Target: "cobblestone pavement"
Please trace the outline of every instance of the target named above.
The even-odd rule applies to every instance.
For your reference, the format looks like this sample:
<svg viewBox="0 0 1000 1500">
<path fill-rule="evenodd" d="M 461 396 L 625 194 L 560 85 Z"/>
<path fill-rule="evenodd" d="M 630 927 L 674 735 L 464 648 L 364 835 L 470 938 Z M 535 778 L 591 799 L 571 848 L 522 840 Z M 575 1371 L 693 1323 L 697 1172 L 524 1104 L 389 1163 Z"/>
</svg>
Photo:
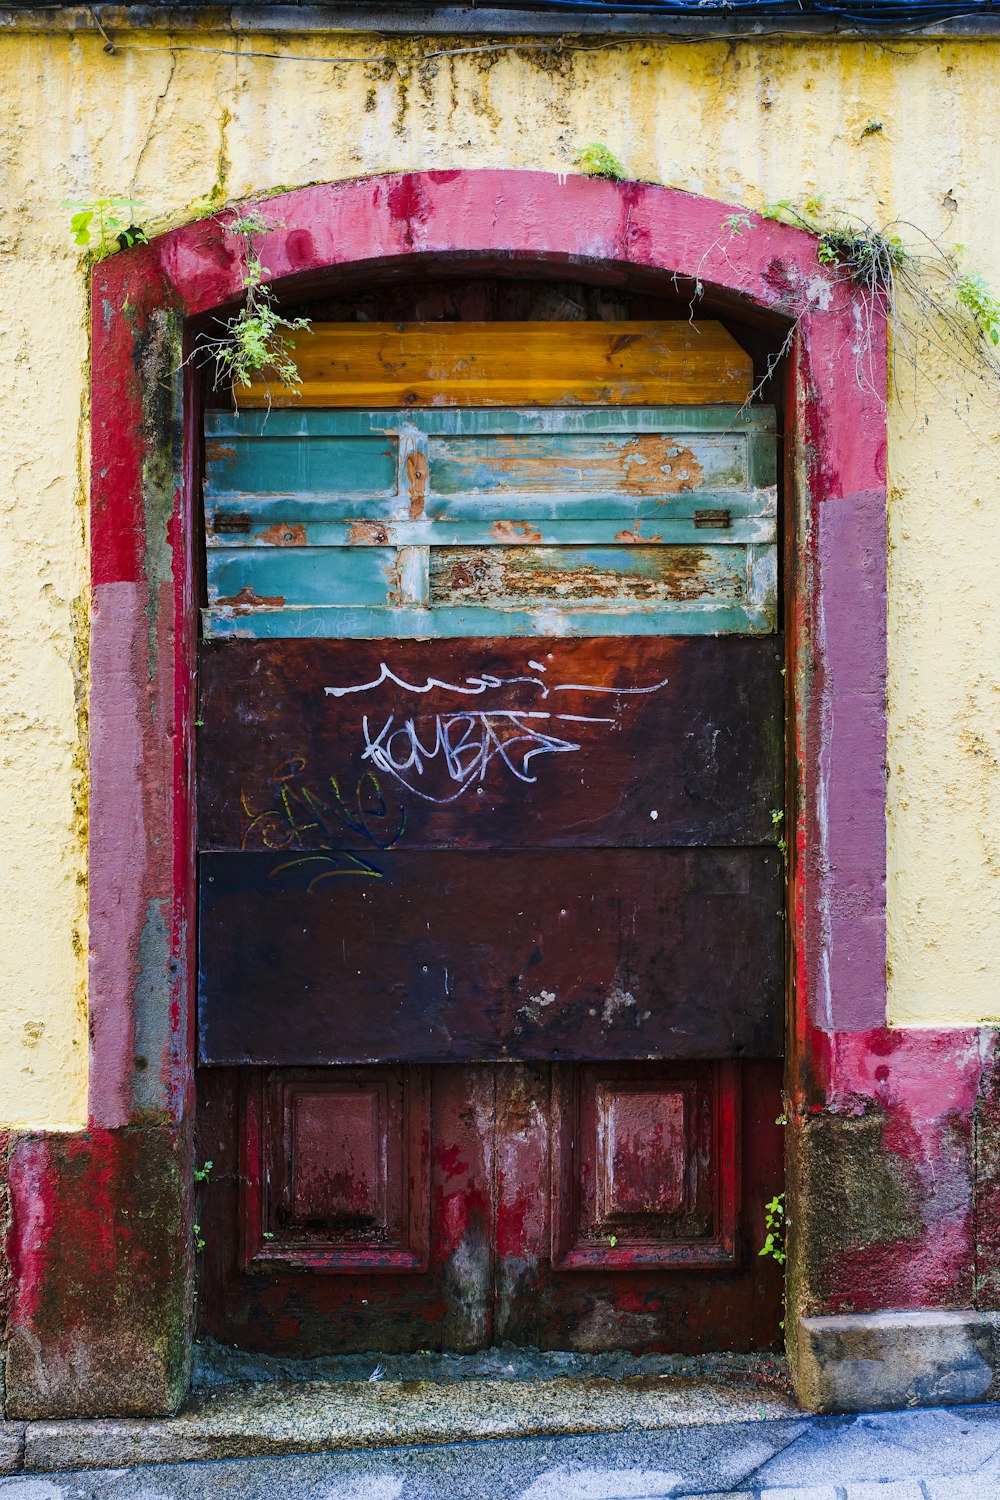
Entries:
<svg viewBox="0 0 1000 1500">
<path fill-rule="evenodd" d="M 989 1500 L 1000 1495 L 1000 1406 L 981 1406 L 837 1418 L 795 1417 L 771 1421 L 678 1427 L 663 1431 L 461 1443 L 290 1457 L 229 1460 L 18 1476 L 0 1480 L 0 1500 L 236 1500 L 481 1500 L 690 1500 L 707 1495 L 719 1500 Z"/>
</svg>

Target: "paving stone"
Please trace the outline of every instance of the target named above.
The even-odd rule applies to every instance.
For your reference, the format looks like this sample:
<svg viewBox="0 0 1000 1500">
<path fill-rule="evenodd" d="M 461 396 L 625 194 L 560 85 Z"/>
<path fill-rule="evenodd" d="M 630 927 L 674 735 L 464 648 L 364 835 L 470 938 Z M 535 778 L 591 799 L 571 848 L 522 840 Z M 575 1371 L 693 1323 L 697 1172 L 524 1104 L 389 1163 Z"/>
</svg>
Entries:
<svg viewBox="0 0 1000 1500">
<path fill-rule="evenodd" d="M 924 1493 L 919 1479 L 915 1479 L 866 1483 L 852 1483 L 847 1485 L 844 1492 L 847 1500 L 925 1500 Z"/>
<path fill-rule="evenodd" d="M 766 1488 L 760 1491 L 760 1500 L 843 1500 L 843 1491 L 833 1486 L 796 1486 L 792 1488 L 785 1487 L 777 1488 Z"/>
<path fill-rule="evenodd" d="M 68 1492 L 52 1481 L 46 1479 L 24 1478 L 3 1481 L 3 1500 L 64 1500 Z"/>
<path fill-rule="evenodd" d="M 1000 1448 L 1000 1408 L 993 1406 L 876 1414 L 854 1417 L 818 1417 L 799 1441 L 769 1462 L 755 1478 L 760 1487 L 823 1484 L 844 1486 L 896 1479 L 925 1479 L 972 1472 L 991 1461 Z"/>
<path fill-rule="evenodd" d="M 0 1421 L 0 1476 L 14 1473 L 21 1467 L 23 1456 L 25 1424 L 20 1422 L 8 1422 Z"/>
<path fill-rule="evenodd" d="M 927 1500 L 994 1500 L 1000 1493 L 1000 1487 L 993 1476 L 981 1472 L 974 1475 L 942 1479 L 928 1480 L 924 1482 L 924 1494 Z"/>
</svg>

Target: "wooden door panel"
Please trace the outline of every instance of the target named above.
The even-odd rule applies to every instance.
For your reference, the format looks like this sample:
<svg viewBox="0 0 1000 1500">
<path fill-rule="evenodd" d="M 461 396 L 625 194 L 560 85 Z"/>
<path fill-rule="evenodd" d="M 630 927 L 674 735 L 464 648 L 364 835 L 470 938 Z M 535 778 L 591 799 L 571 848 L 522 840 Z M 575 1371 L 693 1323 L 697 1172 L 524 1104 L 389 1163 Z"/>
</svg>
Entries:
<svg viewBox="0 0 1000 1500">
<path fill-rule="evenodd" d="M 298 853 L 355 851 L 381 873 L 386 850 L 765 844 L 776 841 L 772 810 L 781 805 L 782 663 L 781 640 L 640 637 L 524 642 L 504 640 L 422 642 L 248 641 L 206 642 L 201 651 L 199 843 L 203 851 L 273 851 L 291 860 Z"/>
<path fill-rule="evenodd" d="M 203 1239 L 199 1312 L 201 1332 L 242 1347 L 298 1357 L 369 1350 L 476 1349 L 506 1340 L 551 1349 L 713 1350 L 770 1347 L 777 1327 L 781 1280 L 774 1264 L 756 1254 L 763 1235 L 763 1205 L 781 1181 L 780 1063 L 768 1060 L 731 1065 L 648 1064 L 439 1066 L 427 1071 L 422 1159 L 427 1173 L 426 1262 L 403 1266 L 345 1255 L 343 1242 L 358 1226 L 340 1223 L 340 1245 L 332 1246 L 328 1223 L 300 1224 L 293 1244 L 280 1218 L 249 1260 L 237 1254 L 239 1223 L 259 1222 L 258 1180 L 246 1168 L 256 1126 L 268 1104 L 296 1092 L 322 1095 L 333 1081 L 330 1070 L 259 1072 L 248 1095 L 242 1069 L 202 1069 L 197 1151 L 214 1165 L 196 1206 Z M 634 1136 L 618 1151 L 613 1173 L 625 1168 L 610 1215 L 593 1216 L 601 1169 L 600 1115 L 607 1124 L 609 1096 L 640 1102 L 632 1121 L 676 1118 L 670 1101 L 684 1091 L 710 1109 L 717 1124 L 707 1130 L 692 1116 L 701 1183 L 686 1185 L 687 1202 L 703 1203 L 695 1237 L 675 1206 L 670 1150 L 663 1164 Z M 325 1139 L 320 1155 L 326 1167 L 350 1178 L 353 1131 L 341 1129 Z M 347 1081 L 361 1097 L 400 1080 L 400 1070 L 376 1068 L 354 1070 Z M 638 1145 L 638 1177 L 622 1160 Z"/>
<path fill-rule="evenodd" d="M 358 1270 L 394 1272 L 426 1270 L 429 1263 L 429 1101 L 426 1069 L 397 1067 L 363 1070 L 255 1072 L 245 1080 L 242 1125 L 246 1185 L 241 1208 L 245 1267 L 282 1264 L 305 1270 Z"/>
<path fill-rule="evenodd" d="M 682 1265 L 707 1266 L 735 1263 L 737 1251 L 735 1234 L 740 1144 L 739 1070 L 733 1063 L 652 1065 L 623 1063 L 561 1068 L 554 1074 L 554 1128 L 552 1262 L 557 1270 L 631 1270 Z"/>
<path fill-rule="evenodd" d="M 494 1147 L 495 1076 L 492 1067 L 466 1067 L 406 1071 L 417 1086 L 403 1130 L 420 1123 L 418 1153 L 411 1134 L 411 1158 L 424 1170 L 428 1191 L 422 1216 L 410 1211 L 409 1246 L 426 1246 L 426 1255 L 399 1255 L 400 1248 L 358 1244 L 356 1225 L 318 1223 L 293 1226 L 281 1220 L 282 1195 L 254 1165 L 268 1117 L 278 1128 L 267 1149 L 272 1162 L 281 1154 L 281 1111 L 273 1112 L 275 1101 L 292 1090 L 321 1092 L 335 1080 L 330 1070 L 281 1072 L 204 1067 L 199 1072 L 198 1159 L 213 1163 L 206 1181 L 196 1188 L 201 1240 L 198 1310 L 200 1330 L 229 1345 L 305 1358 L 343 1352 L 434 1349 L 471 1350 L 488 1346 L 493 1339 Z M 324 1140 L 320 1154 L 326 1165 L 351 1178 L 358 1159 L 350 1163 L 350 1131 L 339 1131 L 339 1142 Z M 401 1070 L 376 1068 L 353 1071 L 352 1080 L 361 1092 L 378 1089 Z M 424 1191 L 410 1173 L 407 1193 Z"/>
</svg>

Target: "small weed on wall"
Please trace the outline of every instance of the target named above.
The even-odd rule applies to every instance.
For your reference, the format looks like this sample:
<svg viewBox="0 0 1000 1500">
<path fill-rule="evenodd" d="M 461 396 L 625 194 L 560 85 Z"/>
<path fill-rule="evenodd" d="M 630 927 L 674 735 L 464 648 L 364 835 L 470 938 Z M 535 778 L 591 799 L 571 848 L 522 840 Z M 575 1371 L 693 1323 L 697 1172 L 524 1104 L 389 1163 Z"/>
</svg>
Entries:
<svg viewBox="0 0 1000 1500">
<path fill-rule="evenodd" d="M 278 312 L 268 280 L 270 273 L 262 263 L 256 247 L 257 238 L 282 225 L 267 220 L 257 207 L 249 205 L 217 220 L 225 232 L 240 239 L 244 304 L 232 318 L 215 320 L 222 331 L 219 335 L 202 335 L 192 357 L 196 363 L 214 366 L 214 389 L 238 389 L 261 377 L 266 385 L 271 378 L 292 391 L 300 384 L 290 334 L 311 331 L 309 318 L 286 319 Z M 99 198 L 86 202 L 67 202 L 63 206 L 74 210 L 69 224 L 74 244 L 86 250 L 89 259 L 96 262 L 137 245 L 149 243 L 146 231 L 136 220 L 140 202 L 130 198 Z"/>
</svg>

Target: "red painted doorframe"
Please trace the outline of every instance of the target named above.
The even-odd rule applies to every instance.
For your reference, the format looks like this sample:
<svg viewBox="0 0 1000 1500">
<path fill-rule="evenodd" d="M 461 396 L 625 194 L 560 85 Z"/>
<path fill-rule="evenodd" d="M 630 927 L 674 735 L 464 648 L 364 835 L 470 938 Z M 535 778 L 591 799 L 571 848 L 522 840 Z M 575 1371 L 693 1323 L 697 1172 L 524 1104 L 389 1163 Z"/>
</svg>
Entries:
<svg viewBox="0 0 1000 1500">
<path fill-rule="evenodd" d="M 190 1320 L 190 1124 L 193 1072 L 193 721 L 195 473 L 195 380 L 180 364 L 188 326 L 241 294 L 237 248 L 213 220 L 202 220 L 99 264 L 93 275 L 90 932 L 90 1130 L 75 1137 L 23 1137 L 10 1153 L 15 1277 L 8 1370 L 9 1410 L 16 1415 L 156 1411 L 177 1403 L 186 1379 Z M 276 225 L 261 247 L 279 291 L 301 298 L 322 284 L 417 270 L 422 260 L 468 258 L 487 273 L 516 259 L 664 284 L 673 276 L 701 281 L 718 305 L 791 328 L 791 596 L 788 614 L 794 706 L 793 975 L 792 1076 L 807 1078 L 810 1097 L 821 1100 L 830 1033 L 882 1029 L 885 1017 L 885 498 L 884 328 L 872 308 L 876 339 L 864 382 L 855 369 L 857 299 L 820 263 L 809 234 L 766 220 L 734 242 L 723 227 L 732 206 L 654 186 L 530 172 L 454 171 L 386 177 L 305 188 L 268 201 L 266 211 Z"/>
</svg>

